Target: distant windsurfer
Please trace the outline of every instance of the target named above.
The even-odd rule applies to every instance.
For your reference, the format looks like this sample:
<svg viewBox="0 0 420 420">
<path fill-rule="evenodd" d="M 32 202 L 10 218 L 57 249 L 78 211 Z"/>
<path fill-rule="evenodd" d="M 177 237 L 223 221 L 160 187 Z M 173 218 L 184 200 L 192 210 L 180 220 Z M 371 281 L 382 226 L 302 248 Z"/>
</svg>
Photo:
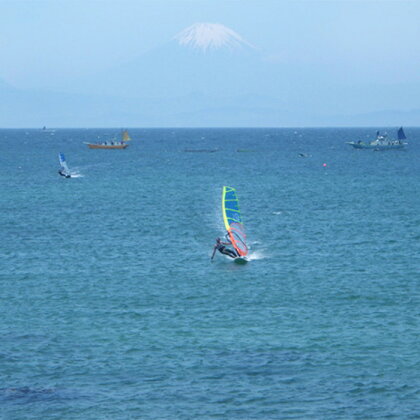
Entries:
<svg viewBox="0 0 420 420">
<path fill-rule="evenodd" d="M 64 177 L 69 178 L 72 176 L 68 174 L 67 174 L 61 169 L 58 171 L 59 175 L 60 175 Z"/>
<path fill-rule="evenodd" d="M 229 241 L 230 242 L 222 242 L 220 238 L 216 238 L 216 243 L 214 246 L 213 253 L 211 259 L 212 260 L 213 260 L 216 250 L 220 252 L 220 253 L 228 256 L 232 258 L 236 258 L 239 256 L 238 255 L 235 251 L 225 247 L 233 244 Z"/>
</svg>

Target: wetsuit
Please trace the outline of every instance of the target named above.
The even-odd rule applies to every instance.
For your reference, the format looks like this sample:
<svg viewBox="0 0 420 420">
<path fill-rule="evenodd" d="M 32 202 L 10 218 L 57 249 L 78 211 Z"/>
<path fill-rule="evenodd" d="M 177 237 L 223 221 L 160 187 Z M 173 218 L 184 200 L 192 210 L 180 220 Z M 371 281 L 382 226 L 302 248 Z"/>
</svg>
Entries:
<svg viewBox="0 0 420 420">
<path fill-rule="evenodd" d="M 232 258 L 236 258 L 238 256 L 236 252 L 226 247 L 220 243 L 215 245 L 216 249 L 221 253 L 225 255 L 227 255 Z"/>
<path fill-rule="evenodd" d="M 62 176 L 68 178 L 70 178 L 70 175 L 66 174 L 60 170 L 57 172 Z"/>
</svg>

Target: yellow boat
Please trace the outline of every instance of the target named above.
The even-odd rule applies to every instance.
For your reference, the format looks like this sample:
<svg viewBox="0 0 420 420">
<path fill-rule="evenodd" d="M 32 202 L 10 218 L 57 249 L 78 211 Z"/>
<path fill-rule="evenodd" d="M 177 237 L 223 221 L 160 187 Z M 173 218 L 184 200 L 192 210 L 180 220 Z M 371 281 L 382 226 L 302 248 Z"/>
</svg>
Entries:
<svg viewBox="0 0 420 420">
<path fill-rule="evenodd" d="M 128 143 L 127 145 L 126 142 L 131 140 L 131 138 L 128 132 L 128 130 L 123 130 L 121 134 L 121 141 L 119 141 L 113 140 L 100 143 L 89 143 L 85 142 L 90 149 L 124 149 L 128 147 Z"/>
</svg>

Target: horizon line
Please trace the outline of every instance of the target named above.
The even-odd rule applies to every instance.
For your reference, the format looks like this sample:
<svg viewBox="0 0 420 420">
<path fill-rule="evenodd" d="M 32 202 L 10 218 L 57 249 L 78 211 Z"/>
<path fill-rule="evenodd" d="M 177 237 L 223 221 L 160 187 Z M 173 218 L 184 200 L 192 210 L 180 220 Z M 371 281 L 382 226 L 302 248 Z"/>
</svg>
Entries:
<svg viewBox="0 0 420 420">
<path fill-rule="evenodd" d="M 393 128 L 397 127 L 416 128 L 420 128 L 420 125 L 384 125 L 378 124 L 376 125 L 335 125 L 327 126 L 329 125 L 310 126 L 312 125 L 304 126 L 287 125 L 281 126 L 186 126 L 178 127 L 180 126 L 169 127 L 161 126 L 163 127 L 155 126 L 144 127 L 138 126 L 91 126 L 87 127 L 77 126 L 48 126 L 45 130 L 57 130 L 61 129 L 66 130 L 76 130 L 107 129 L 119 130 L 126 129 L 146 129 L 144 130 L 163 129 L 173 130 L 180 129 L 312 129 L 335 128 L 369 128 L 382 127 Z M 43 127 L 0 127 L 0 130 L 43 130 Z"/>
</svg>

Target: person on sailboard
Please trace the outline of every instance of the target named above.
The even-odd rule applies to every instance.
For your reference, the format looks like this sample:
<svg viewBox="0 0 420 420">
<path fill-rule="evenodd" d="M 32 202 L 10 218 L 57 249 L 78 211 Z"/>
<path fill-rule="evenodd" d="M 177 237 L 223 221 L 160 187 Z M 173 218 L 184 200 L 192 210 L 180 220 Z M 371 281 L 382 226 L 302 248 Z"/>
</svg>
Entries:
<svg viewBox="0 0 420 420">
<path fill-rule="evenodd" d="M 58 169 L 58 173 L 62 176 L 68 178 L 72 177 L 70 175 L 65 173 L 61 168 L 59 171 Z"/>
<path fill-rule="evenodd" d="M 220 238 L 216 238 L 216 243 L 214 246 L 213 253 L 211 259 L 212 259 L 212 261 L 216 251 L 217 250 L 222 254 L 230 256 L 228 257 L 234 258 L 238 257 L 238 255 L 235 251 L 225 247 L 228 245 L 232 245 L 231 241 L 227 242 L 222 242 Z"/>
</svg>

